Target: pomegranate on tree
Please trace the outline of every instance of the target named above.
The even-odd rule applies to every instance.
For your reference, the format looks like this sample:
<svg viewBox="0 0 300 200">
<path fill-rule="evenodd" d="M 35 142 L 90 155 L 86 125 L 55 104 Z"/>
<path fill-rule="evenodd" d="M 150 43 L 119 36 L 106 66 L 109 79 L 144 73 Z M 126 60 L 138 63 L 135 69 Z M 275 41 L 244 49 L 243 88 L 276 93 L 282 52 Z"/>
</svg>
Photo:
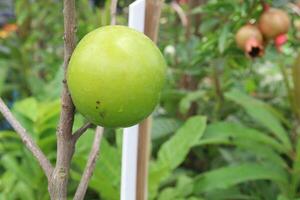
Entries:
<svg viewBox="0 0 300 200">
<path fill-rule="evenodd" d="M 290 20 L 288 15 L 285 11 L 278 9 L 274 8 L 270 8 L 263 12 L 264 13 L 260 16 L 259 23 L 259 28 L 264 36 L 267 38 L 275 38 L 280 35 L 285 34 L 287 33 L 290 26 Z"/>
<path fill-rule="evenodd" d="M 253 58 L 253 57 L 262 56 L 263 54 L 263 37 L 260 31 L 257 26 L 251 24 L 247 24 L 240 28 L 236 34 L 236 42 L 239 48 L 243 49 L 247 55 Z"/>
</svg>

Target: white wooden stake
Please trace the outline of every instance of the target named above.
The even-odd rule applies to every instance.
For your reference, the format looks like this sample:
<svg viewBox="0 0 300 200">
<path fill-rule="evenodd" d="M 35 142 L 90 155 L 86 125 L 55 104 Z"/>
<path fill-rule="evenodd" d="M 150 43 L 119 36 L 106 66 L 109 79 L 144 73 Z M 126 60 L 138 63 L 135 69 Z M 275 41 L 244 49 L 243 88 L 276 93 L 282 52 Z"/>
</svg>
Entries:
<svg viewBox="0 0 300 200">
<path fill-rule="evenodd" d="M 123 133 L 122 166 L 121 189 L 121 200 L 136 200 L 136 191 L 137 169 L 138 143 L 138 125 L 129 128 L 125 128 Z M 128 26 L 141 32 L 144 32 L 145 16 L 145 4 L 146 6 L 145 0 L 137 0 L 129 6 L 129 22 Z"/>
</svg>

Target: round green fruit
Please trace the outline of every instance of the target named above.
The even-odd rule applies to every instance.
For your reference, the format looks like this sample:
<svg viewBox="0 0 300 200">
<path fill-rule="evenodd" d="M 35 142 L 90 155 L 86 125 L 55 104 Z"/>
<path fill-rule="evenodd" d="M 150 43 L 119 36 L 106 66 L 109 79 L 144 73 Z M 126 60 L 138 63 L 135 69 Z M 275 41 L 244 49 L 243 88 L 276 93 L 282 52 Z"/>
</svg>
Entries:
<svg viewBox="0 0 300 200">
<path fill-rule="evenodd" d="M 90 121 L 98 125 L 105 127 L 127 127 L 136 124 L 147 117 L 153 111 L 159 100 L 160 93 L 164 83 L 166 71 L 166 63 L 161 53 L 154 43 L 147 37 L 143 34 L 139 32 L 124 26 L 106 26 L 88 33 L 79 43 L 75 49 L 71 57 L 67 73 L 67 82 L 70 93 L 76 109 Z"/>
</svg>

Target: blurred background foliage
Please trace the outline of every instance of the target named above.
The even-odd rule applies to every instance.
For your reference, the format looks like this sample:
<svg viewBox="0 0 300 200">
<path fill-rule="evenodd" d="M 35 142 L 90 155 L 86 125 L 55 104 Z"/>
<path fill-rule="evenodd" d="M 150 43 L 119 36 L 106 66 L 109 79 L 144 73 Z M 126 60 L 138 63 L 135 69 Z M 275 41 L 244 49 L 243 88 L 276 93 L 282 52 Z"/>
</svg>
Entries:
<svg viewBox="0 0 300 200">
<path fill-rule="evenodd" d="M 161 97 L 161 101 L 153 115 L 154 119 L 152 130 L 152 153 L 150 165 L 149 190 L 149 199 L 166 200 L 243 200 L 290 200 L 300 198 L 300 145 L 299 141 L 300 125 L 299 92 L 299 77 L 300 57 L 297 58 L 300 43 L 299 8 L 294 1 L 283 0 L 267 1 L 273 6 L 284 10 L 289 13 L 292 23 L 288 36 L 288 41 L 279 53 L 270 40 L 262 58 L 249 59 L 236 46 L 234 39 L 236 31 L 243 25 L 257 20 L 263 9 L 258 0 L 234 0 L 230 1 L 214 0 L 181 0 L 179 1 L 165 1 L 160 22 L 159 47 L 164 54 L 169 67 L 167 81 Z M 55 160 L 56 138 L 55 133 L 60 106 L 59 98 L 62 78 L 63 44 L 62 2 L 58 0 L 1 0 L 0 5 L 0 94 L 12 109 L 14 114 L 30 132 L 38 144 L 54 164 Z M 8 200 L 49 199 L 46 180 L 36 161 L 26 149 L 8 124 L 0 116 L 0 200 Z M 120 184 L 122 130 L 107 129 L 101 145 L 101 154 L 87 193 L 86 199 L 119 200 Z M 110 23 L 110 0 L 76 0 L 77 10 L 77 36 L 78 40 L 91 30 Z M 75 190 L 85 165 L 93 137 L 93 131 L 91 128 L 78 142 L 72 165 L 70 185 L 70 200 Z M 126 25 L 128 13 L 127 7 L 133 0 L 119 0 L 117 12 L 117 23 Z M 76 115 L 75 129 L 81 126 L 85 120 L 81 115 Z"/>
</svg>

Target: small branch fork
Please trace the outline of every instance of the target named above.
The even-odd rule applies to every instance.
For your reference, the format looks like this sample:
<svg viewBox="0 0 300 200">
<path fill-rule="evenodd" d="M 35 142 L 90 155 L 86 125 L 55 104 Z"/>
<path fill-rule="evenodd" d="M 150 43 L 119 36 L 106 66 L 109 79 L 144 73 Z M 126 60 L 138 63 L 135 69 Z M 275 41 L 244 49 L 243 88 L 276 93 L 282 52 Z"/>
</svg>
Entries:
<svg viewBox="0 0 300 200">
<path fill-rule="evenodd" d="M 86 130 L 92 127 L 92 123 L 88 122 L 85 124 L 80 128 L 74 132 L 72 138 L 75 143 L 76 143 L 77 140 L 84 134 Z"/>
</svg>

